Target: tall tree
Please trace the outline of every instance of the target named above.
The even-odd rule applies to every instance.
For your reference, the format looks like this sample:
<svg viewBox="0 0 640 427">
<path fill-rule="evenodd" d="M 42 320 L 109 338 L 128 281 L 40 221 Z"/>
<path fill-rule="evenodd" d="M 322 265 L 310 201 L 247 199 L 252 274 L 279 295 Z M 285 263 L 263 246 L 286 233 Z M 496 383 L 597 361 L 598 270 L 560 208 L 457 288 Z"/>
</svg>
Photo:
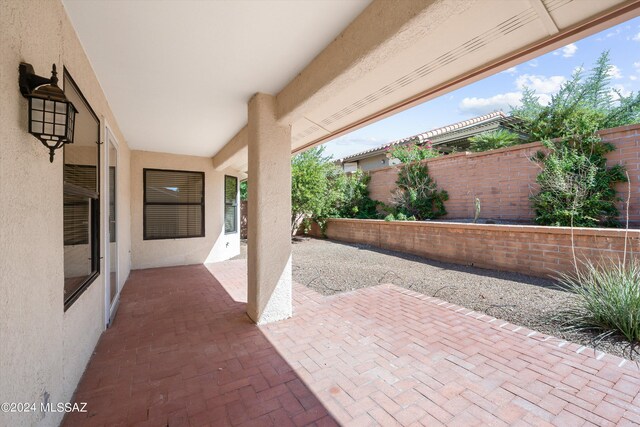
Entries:
<svg viewBox="0 0 640 427">
<path fill-rule="evenodd" d="M 334 165 L 329 157 L 324 156 L 324 147 L 317 147 L 292 157 L 292 186 L 291 193 L 292 197 L 291 230 L 293 236 L 296 232 L 305 218 L 322 218 L 332 216 L 341 198 L 340 186 L 344 176 L 341 170 Z"/>
<path fill-rule="evenodd" d="M 619 213 L 616 204 L 619 200 L 614 188 L 615 183 L 626 181 L 624 168 L 618 164 L 607 168 L 605 155 L 615 149 L 613 145 L 602 141 L 597 132 L 607 128 L 640 122 L 640 94 L 624 94 L 611 87 L 611 66 L 608 50 L 601 54 L 594 67 L 585 78 L 582 68 L 576 70 L 571 77 L 551 99 L 547 105 L 543 104 L 533 90 L 524 90 L 521 106 L 512 110 L 512 114 L 522 120 L 521 133 L 528 134 L 533 141 L 541 141 L 547 149 L 547 153 L 539 152 L 535 158 L 542 170 L 537 179 L 541 191 L 531 198 L 537 222 L 543 225 L 570 226 L 617 226 L 616 218 Z"/>
</svg>

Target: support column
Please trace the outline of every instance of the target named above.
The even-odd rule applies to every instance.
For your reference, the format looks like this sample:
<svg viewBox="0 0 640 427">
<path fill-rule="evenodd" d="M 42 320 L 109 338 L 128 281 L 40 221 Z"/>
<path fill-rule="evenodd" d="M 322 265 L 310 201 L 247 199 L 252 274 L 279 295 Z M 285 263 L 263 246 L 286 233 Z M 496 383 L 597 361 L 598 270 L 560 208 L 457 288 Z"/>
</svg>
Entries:
<svg viewBox="0 0 640 427">
<path fill-rule="evenodd" d="M 273 322 L 291 317 L 292 313 L 291 239 L 290 230 L 291 206 L 291 143 L 290 126 L 279 125 L 276 121 L 275 109 L 276 105 L 274 96 L 258 93 L 251 98 L 248 107 L 248 164 L 249 168 L 248 211 L 248 249 L 247 253 L 248 279 L 248 297 L 247 312 L 251 319 L 258 324 Z"/>
</svg>

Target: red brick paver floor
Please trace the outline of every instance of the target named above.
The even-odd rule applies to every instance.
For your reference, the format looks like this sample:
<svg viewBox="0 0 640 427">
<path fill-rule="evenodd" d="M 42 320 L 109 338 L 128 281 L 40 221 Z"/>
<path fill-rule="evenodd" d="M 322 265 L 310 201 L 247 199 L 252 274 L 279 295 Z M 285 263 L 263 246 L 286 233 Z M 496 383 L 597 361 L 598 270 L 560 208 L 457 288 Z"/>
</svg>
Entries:
<svg viewBox="0 0 640 427">
<path fill-rule="evenodd" d="M 436 299 L 387 284 L 326 298 L 302 286 L 294 285 L 294 318 L 257 328 L 245 316 L 245 262 L 241 260 L 208 265 L 179 267 L 134 271 L 125 287 L 115 324 L 103 334 L 74 398 L 78 402 L 88 402 L 88 414 L 69 414 L 64 425 L 104 426 L 297 425 L 536 425 L 582 426 L 635 425 L 640 423 L 640 374 L 637 364 L 562 341 Z"/>
</svg>

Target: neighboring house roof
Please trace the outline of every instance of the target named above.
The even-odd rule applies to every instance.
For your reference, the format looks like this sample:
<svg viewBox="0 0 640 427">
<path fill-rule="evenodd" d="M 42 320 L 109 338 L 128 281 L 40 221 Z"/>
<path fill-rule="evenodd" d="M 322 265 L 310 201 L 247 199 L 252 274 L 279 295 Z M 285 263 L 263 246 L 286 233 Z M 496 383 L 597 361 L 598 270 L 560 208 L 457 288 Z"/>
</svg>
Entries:
<svg viewBox="0 0 640 427">
<path fill-rule="evenodd" d="M 496 111 L 485 115 L 462 121 L 434 129 L 415 135 L 398 140 L 390 142 L 381 146 L 350 155 L 339 160 L 340 163 L 354 161 L 366 158 L 380 153 L 386 151 L 391 147 L 412 143 L 422 144 L 427 141 L 431 141 L 435 145 L 439 145 L 465 138 L 491 129 L 484 128 L 494 127 L 498 124 L 510 124 L 517 120 L 513 117 L 507 115 L 501 111 Z"/>
</svg>

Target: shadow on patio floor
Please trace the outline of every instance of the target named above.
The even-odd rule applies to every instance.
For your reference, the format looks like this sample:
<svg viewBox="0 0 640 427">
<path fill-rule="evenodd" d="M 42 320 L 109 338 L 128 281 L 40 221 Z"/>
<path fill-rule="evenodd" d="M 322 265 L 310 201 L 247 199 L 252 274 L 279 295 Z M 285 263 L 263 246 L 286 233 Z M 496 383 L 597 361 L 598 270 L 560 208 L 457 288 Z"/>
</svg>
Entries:
<svg viewBox="0 0 640 427">
<path fill-rule="evenodd" d="M 64 426 L 155 426 L 258 425 L 305 425 L 317 421 L 327 425 L 336 425 L 327 411 L 245 313 L 245 304 L 233 300 L 203 265 L 133 271 L 122 293 L 120 307 L 114 325 L 103 334 L 75 395 L 75 402 L 88 402 L 87 413 L 70 413 L 63 422 Z"/>
</svg>

